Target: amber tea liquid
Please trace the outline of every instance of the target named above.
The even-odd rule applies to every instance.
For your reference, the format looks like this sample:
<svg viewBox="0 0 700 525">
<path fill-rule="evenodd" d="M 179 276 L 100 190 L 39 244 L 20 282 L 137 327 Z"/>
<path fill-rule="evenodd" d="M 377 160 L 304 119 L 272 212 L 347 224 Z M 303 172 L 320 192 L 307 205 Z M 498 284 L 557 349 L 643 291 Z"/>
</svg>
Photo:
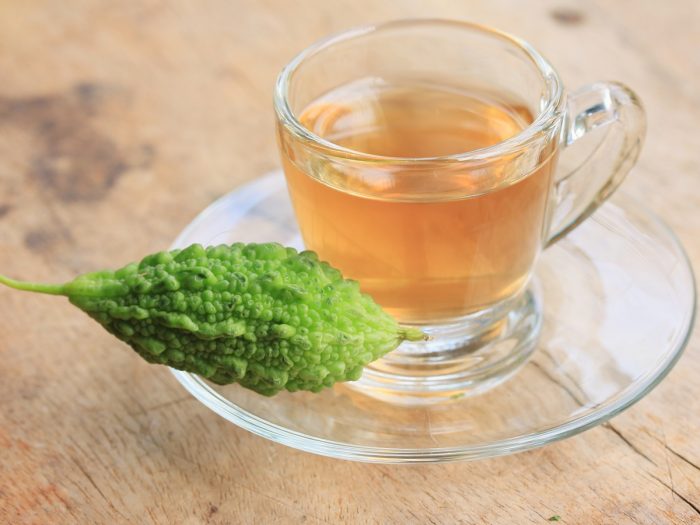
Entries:
<svg viewBox="0 0 700 525">
<path fill-rule="evenodd" d="M 321 156 L 301 155 L 288 146 L 281 134 L 284 169 L 305 245 L 361 284 L 362 289 L 402 322 L 441 322 L 487 308 L 523 288 L 542 242 L 554 155 L 542 159 L 537 168 L 524 178 L 508 182 L 508 159 L 486 170 L 455 174 L 431 170 L 418 171 L 401 162 L 386 176 L 388 161 L 377 160 L 383 171 L 374 173 L 370 162 L 351 170 L 334 167 Z M 491 146 L 520 133 L 533 119 L 524 106 L 499 100 L 478 92 L 463 92 L 416 85 L 390 85 L 360 81 L 334 91 L 308 105 L 298 117 L 304 126 L 324 139 L 355 151 L 387 157 L 420 158 L 459 154 Z M 450 191 L 435 191 L 445 185 Z"/>
</svg>

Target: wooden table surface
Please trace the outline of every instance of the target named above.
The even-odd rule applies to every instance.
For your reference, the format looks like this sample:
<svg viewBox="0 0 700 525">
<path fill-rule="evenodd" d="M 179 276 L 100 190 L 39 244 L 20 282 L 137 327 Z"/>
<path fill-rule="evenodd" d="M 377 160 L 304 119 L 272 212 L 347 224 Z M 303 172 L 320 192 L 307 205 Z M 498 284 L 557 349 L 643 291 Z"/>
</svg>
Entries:
<svg viewBox="0 0 700 525">
<path fill-rule="evenodd" d="M 625 187 L 666 220 L 680 236 L 697 267 L 700 260 L 700 4 L 696 1 L 494 1 L 246 0 L 102 2 L 89 0 L 0 2 L 0 270 L 16 277 L 60 282 L 84 271 L 115 266 L 168 246 L 176 234 L 211 200 L 278 165 L 270 94 L 276 74 L 293 54 L 321 36 L 358 24 L 410 16 L 452 17 L 493 25 L 527 39 L 549 57 L 570 87 L 599 79 L 623 81 L 636 89 L 649 110 L 647 144 Z M 700 523 L 700 340 L 695 336 L 674 371 L 649 396 L 609 423 L 543 449 L 487 461 L 427 466 L 366 465 L 318 457 L 274 444 L 231 425 L 195 401 L 164 368 L 148 366 L 63 300 L 0 290 L 0 523 L 542 523 L 559 514 L 562 523 Z"/>
</svg>

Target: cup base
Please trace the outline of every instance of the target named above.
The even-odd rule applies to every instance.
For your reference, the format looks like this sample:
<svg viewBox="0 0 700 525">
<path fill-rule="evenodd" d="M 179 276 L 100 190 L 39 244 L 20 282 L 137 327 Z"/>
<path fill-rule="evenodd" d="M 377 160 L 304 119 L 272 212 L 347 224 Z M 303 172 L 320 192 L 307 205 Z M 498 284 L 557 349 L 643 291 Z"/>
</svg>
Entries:
<svg viewBox="0 0 700 525">
<path fill-rule="evenodd" d="M 430 335 L 430 340 L 422 342 L 405 342 L 396 350 L 367 366 L 359 381 L 344 384 L 349 388 L 388 403 L 406 405 L 433 404 L 479 394 L 507 380 L 524 364 L 535 349 L 542 323 L 541 295 L 537 283 L 533 282 L 523 292 L 490 308 L 448 323 L 419 327 Z"/>
</svg>

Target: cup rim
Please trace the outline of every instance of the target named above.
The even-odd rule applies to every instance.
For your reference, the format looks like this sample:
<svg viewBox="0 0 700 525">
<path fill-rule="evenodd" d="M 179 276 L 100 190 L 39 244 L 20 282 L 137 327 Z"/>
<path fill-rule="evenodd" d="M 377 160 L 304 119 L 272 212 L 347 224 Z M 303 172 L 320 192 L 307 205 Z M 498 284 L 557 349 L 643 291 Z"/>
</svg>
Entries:
<svg viewBox="0 0 700 525">
<path fill-rule="evenodd" d="M 483 161 L 497 158 L 512 152 L 525 149 L 545 131 L 555 125 L 562 111 L 564 98 L 564 88 L 560 77 L 552 65 L 533 47 L 527 41 L 486 25 L 465 21 L 434 18 L 408 18 L 357 27 L 320 39 L 297 54 L 282 70 L 276 80 L 274 92 L 274 105 L 279 121 L 298 139 L 324 151 L 329 155 L 350 160 L 397 164 L 414 164 L 418 163 Z M 539 71 L 543 84 L 548 92 L 547 104 L 539 112 L 533 122 L 517 134 L 493 145 L 455 154 L 424 157 L 397 157 L 366 153 L 341 146 L 323 138 L 302 125 L 288 103 L 288 94 L 291 76 L 305 60 L 336 44 L 367 35 L 384 29 L 419 25 L 447 25 L 460 27 L 465 30 L 478 31 L 500 39 L 516 47 L 525 54 Z"/>
</svg>

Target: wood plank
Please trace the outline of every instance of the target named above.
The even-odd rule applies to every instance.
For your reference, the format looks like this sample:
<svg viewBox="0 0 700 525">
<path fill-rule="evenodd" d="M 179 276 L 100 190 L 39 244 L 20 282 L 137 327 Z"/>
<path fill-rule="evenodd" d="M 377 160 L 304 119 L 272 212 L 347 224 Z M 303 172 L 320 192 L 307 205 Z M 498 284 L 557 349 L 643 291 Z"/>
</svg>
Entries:
<svg viewBox="0 0 700 525">
<path fill-rule="evenodd" d="M 292 55 L 319 37 L 357 24 L 408 16 L 466 18 L 498 27 L 531 41 L 551 59 L 571 88 L 596 79 L 618 79 L 637 89 L 649 113 L 648 140 L 638 166 L 624 186 L 667 220 L 684 242 L 694 263 L 700 262 L 699 85 L 700 7 L 691 0 L 668 2 L 528 2 L 415 2 L 239 0 L 111 2 L 38 0 L 0 4 L 0 269 L 18 277 L 61 281 L 79 272 L 121 264 L 167 245 L 197 212 L 220 194 L 277 166 L 270 91 L 276 74 Z M 0 298 L 0 523 L 546 523 L 549 516 L 560 515 L 563 523 L 698 523 L 700 516 L 700 344 L 695 336 L 677 368 L 650 396 L 608 424 L 540 450 L 478 463 L 403 467 L 356 464 L 312 456 L 264 441 L 227 423 L 190 398 L 164 369 L 148 367 L 62 300 L 16 294 L 2 288 Z"/>
</svg>

